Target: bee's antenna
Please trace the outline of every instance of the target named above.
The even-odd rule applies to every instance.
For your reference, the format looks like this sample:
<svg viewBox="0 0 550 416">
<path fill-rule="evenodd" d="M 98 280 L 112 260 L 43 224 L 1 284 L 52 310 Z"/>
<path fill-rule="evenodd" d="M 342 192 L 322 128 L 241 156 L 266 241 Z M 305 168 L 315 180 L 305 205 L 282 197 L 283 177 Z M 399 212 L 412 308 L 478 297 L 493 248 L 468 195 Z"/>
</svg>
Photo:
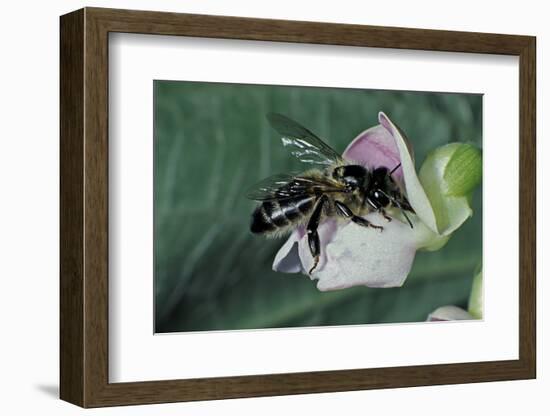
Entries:
<svg viewBox="0 0 550 416">
<path fill-rule="evenodd" d="M 378 190 L 393 202 L 397 205 L 397 206 L 401 211 L 403 215 L 406 219 L 411 228 L 414 228 L 412 223 L 408 216 L 407 216 L 405 211 L 399 201 L 390 195 L 389 195 L 385 192 L 381 190 Z M 393 169 L 397 169 L 397 167 Z M 400 166 L 399 164 L 398 167 Z"/>
<path fill-rule="evenodd" d="M 404 217 L 405 217 L 411 228 L 414 228 L 412 223 L 411 221 L 406 214 L 406 211 L 404 210 L 400 207 L 401 210 Z"/>
<path fill-rule="evenodd" d="M 398 165 L 391 170 L 389 174 L 391 176 L 400 166 L 401 168 L 401 163 L 398 164 Z"/>
</svg>

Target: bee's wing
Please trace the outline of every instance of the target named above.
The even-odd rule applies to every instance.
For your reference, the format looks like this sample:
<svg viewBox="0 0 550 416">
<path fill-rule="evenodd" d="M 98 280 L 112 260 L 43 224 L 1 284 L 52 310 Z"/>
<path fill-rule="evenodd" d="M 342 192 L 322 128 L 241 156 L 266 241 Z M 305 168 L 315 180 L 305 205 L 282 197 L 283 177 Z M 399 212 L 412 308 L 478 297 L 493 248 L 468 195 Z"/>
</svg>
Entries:
<svg viewBox="0 0 550 416">
<path fill-rule="evenodd" d="M 302 177 L 286 174 L 278 174 L 267 178 L 254 185 L 245 195 L 250 199 L 258 201 L 280 200 L 307 195 L 312 195 L 318 192 L 342 192 L 343 188 L 338 186 L 338 184 L 326 183 L 312 178 Z"/>
<path fill-rule="evenodd" d="M 313 133 L 301 125 L 285 116 L 275 113 L 269 113 L 267 117 L 270 123 L 275 130 L 282 135 L 283 146 L 291 148 L 290 152 L 302 162 L 322 165 L 326 166 L 344 162 L 342 157 Z"/>
</svg>

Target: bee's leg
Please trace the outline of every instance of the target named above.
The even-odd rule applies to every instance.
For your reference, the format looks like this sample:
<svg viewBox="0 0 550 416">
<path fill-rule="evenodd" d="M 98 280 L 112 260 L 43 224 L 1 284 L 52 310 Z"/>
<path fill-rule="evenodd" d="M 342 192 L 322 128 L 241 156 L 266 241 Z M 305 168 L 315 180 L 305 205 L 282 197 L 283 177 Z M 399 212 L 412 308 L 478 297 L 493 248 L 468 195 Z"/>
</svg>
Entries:
<svg viewBox="0 0 550 416">
<path fill-rule="evenodd" d="M 393 221 L 392 220 L 392 217 L 388 216 L 384 209 L 383 208 L 379 208 L 381 209 L 378 209 L 378 212 L 389 222 Z"/>
<path fill-rule="evenodd" d="M 318 233 L 318 228 L 323 210 L 324 206 L 327 201 L 326 195 L 322 195 L 317 201 L 313 211 L 308 221 L 307 226 L 308 245 L 309 245 L 310 252 L 313 258 L 313 265 L 308 272 L 310 275 L 317 266 L 319 262 L 320 254 L 320 241 Z"/>
<path fill-rule="evenodd" d="M 383 230 L 383 226 L 378 226 L 373 224 L 367 220 L 354 214 L 348 206 L 343 203 L 339 201 L 335 201 L 336 208 L 340 214 L 349 219 L 355 223 L 362 226 L 378 229 L 381 231 Z"/>
</svg>

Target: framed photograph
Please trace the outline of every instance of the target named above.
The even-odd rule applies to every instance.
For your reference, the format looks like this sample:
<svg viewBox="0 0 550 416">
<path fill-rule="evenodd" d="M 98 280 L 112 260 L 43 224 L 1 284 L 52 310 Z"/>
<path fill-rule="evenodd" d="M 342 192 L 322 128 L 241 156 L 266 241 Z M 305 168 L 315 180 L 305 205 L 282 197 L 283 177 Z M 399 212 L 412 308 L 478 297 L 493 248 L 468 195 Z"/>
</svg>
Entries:
<svg viewBox="0 0 550 416">
<path fill-rule="evenodd" d="M 61 352 L 60 398 L 83 407 L 93 407 L 536 378 L 535 289 L 535 159 L 535 37 L 91 8 L 61 16 Z"/>
</svg>

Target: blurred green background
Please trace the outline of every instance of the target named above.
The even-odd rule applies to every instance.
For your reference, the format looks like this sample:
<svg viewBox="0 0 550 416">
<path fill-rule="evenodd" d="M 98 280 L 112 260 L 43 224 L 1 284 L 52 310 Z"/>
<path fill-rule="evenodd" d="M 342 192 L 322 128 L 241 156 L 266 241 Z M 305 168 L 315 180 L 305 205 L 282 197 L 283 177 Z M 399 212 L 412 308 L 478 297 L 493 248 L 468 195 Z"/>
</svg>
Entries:
<svg viewBox="0 0 550 416">
<path fill-rule="evenodd" d="M 402 128 L 413 144 L 418 170 L 429 150 L 452 141 L 470 142 L 482 148 L 482 96 L 474 94 L 431 93 L 230 84 L 174 81 L 155 81 L 154 177 L 155 332 L 168 332 L 424 321 L 429 313 L 439 306 L 450 304 L 466 307 L 475 268 L 482 260 L 481 188 L 476 190 L 473 201 L 474 216 L 461 227 L 442 250 L 431 253 L 418 251 L 412 271 L 403 287 L 388 289 L 355 288 L 323 293 L 305 275 L 276 273 L 271 270 L 272 260 L 285 239 L 269 240 L 249 233 L 249 222 L 255 203 L 245 198 L 244 193 L 251 185 L 272 174 L 304 170 L 304 166 L 289 155 L 265 117 L 269 111 L 286 114 L 324 139 L 340 153 L 358 133 L 376 124 L 378 111 L 383 111 Z"/>
</svg>

